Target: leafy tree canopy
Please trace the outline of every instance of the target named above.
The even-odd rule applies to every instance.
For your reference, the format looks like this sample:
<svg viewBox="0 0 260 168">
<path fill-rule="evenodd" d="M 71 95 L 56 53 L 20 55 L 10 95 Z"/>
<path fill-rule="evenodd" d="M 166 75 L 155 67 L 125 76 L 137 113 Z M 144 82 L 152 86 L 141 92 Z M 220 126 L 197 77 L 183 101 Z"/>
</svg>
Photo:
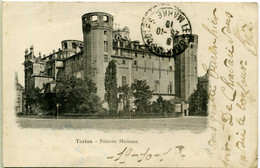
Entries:
<svg viewBox="0 0 260 168">
<path fill-rule="evenodd" d="M 208 94 L 206 90 L 204 89 L 202 85 L 198 84 L 197 87 L 197 88 L 191 96 L 190 98 L 189 109 L 189 115 L 207 115 L 207 111 L 208 107 L 207 108 L 208 100 Z"/>
<path fill-rule="evenodd" d="M 135 99 L 134 102 L 134 103 L 137 108 L 137 112 L 143 113 L 144 112 L 149 112 L 150 99 L 152 98 L 152 92 L 154 92 L 150 90 L 150 86 L 146 84 L 146 82 L 142 80 L 137 80 L 136 82 L 132 84 L 133 95 Z"/>
<path fill-rule="evenodd" d="M 72 76 L 67 78 L 66 78 L 57 83 L 56 88 L 56 103 L 59 103 L 61 106 L 61 112 L 79 112 L 92 113 L 97 112 L 97 108 L 95 108 L 96 105 L 99 109 L 101 107 L 101 103 L 99 97 L 95 94 L 97 90 L 97 89 L 95 85 L 91 80 L 87 79 L 83 80 Z"/>
<path fill-rule="evenodd" d="M 151 111 L 154 113 L 161 114 L 166 114 L 173 113 L 174 111 L 174 104 L 170 101 L 168 100 L 164 100 L 162 96 L 159 96 L 156 101 L 152 103 L 151 107 Z"/>
<path fill-rule="evenodd" d="M 39 88 L 38 87 L 29 89 L 28 90 L 25 95 L 26 95 L 26 106 L 28 106 L 34 104 L 38 104 L 40 102 L 41 98 L 41 91 L 43 91 Z"/>
</svg>

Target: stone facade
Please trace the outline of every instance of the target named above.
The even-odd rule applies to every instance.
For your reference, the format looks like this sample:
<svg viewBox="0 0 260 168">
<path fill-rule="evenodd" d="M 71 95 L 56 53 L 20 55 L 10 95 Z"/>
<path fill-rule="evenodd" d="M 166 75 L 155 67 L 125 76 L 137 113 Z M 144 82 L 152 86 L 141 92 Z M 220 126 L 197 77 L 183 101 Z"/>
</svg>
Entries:
<svg viewBox="0 0 260 168">
<path fill-rule="evenodd" d="M 184 52 L 179 55 L 176 56 L 175 69 L 175 95 L 185 101 L 188 101 L 189 98 L 196 88 L 198 81 L 197 59 L 198 38 L 198 35 L 193 35 L 191 39 L 188 47 Z"/>
<path fill-rule="evenodd" d="M 18 82 L 18 76 L 16 71 L 15 73 L 15 83 L 16 95 L 15 106 L 15 110 L 16 114 L 24 112 L 23 111 L 23 95 L 24 89 L 22 85 Z"/>
<path fill-rule="evenodd" d="M 205 75 L 198 78 L 198 81 L 199 85 L 201 85 L 205 91 L 206 89 L 207 93 L 209 89 L 209 75 L 208 70 Z"/>
</svg>

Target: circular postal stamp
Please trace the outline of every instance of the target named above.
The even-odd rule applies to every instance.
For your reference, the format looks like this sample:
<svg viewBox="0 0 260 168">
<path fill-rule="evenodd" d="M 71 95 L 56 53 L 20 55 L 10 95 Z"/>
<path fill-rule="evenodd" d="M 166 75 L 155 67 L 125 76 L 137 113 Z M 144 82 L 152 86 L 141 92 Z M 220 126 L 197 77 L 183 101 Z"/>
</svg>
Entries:
<svg viewBox="0 0 260 168">
<path fill-rule="evenodd" d="M 164 56 L 171 57 L 179 54 L 183 52 L 187 48 L 191 38 L 192 34 L 192 28 L 189 20 L 183 12 L 179 8 L 175 6 L 170 6 L 169 4 L 161 3 L 163 4 L 156 5 L 149 9 L 146 13 L 142 20 L 141 27 L 141 32 L 143 41 L 150 51 L 159 56 Z"/>
</svg>

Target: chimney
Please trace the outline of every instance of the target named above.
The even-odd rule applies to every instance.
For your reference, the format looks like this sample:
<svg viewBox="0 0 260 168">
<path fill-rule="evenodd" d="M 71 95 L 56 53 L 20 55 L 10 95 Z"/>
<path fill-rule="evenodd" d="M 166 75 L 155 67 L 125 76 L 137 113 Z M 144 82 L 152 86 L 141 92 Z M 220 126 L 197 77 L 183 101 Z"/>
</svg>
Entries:
<svg viewBox="0 0 260 168">
<path fill-rule="evenodd" d="M 27 47 L 25 50 L 25 55 L 27 55 L 29 51 Z"/>
<path fill-rule="evenodd" d="M 39 50 L 39 60 L 41 60 L 41 52 Z"/>
<path fill-rule="evenodd" d="M 34 49 L 33 45 L 31 45 L 30 50 L 31 58 L 35 59 L 34 58 Z"/>
</svg>

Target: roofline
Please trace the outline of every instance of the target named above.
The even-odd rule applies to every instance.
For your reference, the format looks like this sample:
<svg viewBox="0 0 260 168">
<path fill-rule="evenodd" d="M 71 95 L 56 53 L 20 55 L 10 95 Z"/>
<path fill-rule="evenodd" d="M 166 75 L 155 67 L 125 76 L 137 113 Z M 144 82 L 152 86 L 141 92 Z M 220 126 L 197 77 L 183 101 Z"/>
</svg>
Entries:
<svg viewBox="0 0 260 168">
<path fill-rule="evenodd" d="M 37 75 L 32 75 L 31 78 L 36 77 L 49 78 L 55 79 L 54 78 L 54 77 L 49 76 Z"/>
<path fill-rule="evenodd" d="M 82 42 L 83 44 L 83 41 L 79 40 L 67 39 L 68 40 L 64 40 L 60 42 L 62 43 L 66 41 L 73 41 Z"/>
<path fill-rule="evenodd" d="M 91 13 L 87 13 L 81 16 L 83 17 L 80 18 L 83 18 L 89 15 L 101 14 L 110 16 L 110 17 L 114 18 L 114 16 L 108 13 L 102 12 L 89 12 Z"/>
<path fill-rule="evenodd" d="M 62 59 L 63 61 L 74 57 L 78 55 L 83 54 L 83 51 L 81 51 L 77 53 L 68 57 Z"/>
</svg>

